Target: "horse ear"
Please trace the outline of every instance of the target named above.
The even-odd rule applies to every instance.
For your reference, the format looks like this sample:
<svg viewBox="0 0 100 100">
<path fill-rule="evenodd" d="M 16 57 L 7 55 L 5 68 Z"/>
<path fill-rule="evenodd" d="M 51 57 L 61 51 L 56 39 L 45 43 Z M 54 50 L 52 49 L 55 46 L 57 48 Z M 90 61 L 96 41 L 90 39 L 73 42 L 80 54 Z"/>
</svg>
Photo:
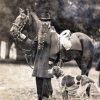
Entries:
<svg viewBox="0 0 100 100">
<path fill-rule="evenodd" d="M 25 11 L 21 8 L 19 8 L 19 12 L 20 14 L 24 12 Z"/>
<path fill-rule="evenodd" d="M 27 13 L 27 14 L 29 17 L 30 9 L 26 9 Z"/>
</svg>

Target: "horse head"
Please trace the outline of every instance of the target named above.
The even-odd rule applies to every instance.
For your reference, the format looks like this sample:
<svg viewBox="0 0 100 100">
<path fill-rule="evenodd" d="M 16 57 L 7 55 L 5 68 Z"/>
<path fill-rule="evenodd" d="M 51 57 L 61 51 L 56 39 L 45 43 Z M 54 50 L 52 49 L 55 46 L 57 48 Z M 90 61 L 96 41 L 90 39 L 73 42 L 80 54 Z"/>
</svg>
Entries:
<svg viewBox="0 0 100 100">
<path fill-rule="evenodd" d="M 28 8 L 26 11 L 20 8 L 19 10 L 19 14 L 15 20 L 10 30 L 10 34 L 15 38 L 18 38 L 19 34 L 22 33 L 23 33 L 29 37 L 30 36 L 33 40 L 36 36 L 36 34 L 38 30 L 38 29 L 35 27 L 39 25 L 36 25 L 38 20 L 37 21 L 38 17 L 34 14 L 36 13 L 31 12 Z"/>
<path fill-rule="evenodd" d="M 28 17 L 25 13 L 23 9 L 20 8 L 19 10 L 19 14 L 15 20 L 12 27 L 11 26 L 10 32 L 12 36 L 15 36 L 19 34 L 23 29 L 28 19 Z"/>
</svg>

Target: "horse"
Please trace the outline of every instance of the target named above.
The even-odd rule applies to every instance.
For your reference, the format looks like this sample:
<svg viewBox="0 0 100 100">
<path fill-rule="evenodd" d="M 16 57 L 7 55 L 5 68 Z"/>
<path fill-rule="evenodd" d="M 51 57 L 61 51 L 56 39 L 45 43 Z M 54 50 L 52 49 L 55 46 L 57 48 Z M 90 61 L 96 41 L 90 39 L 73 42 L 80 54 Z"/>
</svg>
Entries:
<svg viewBox="0 0 100 100">
<path fill-rule="evenodd" d="M 76 32 L 71 35 L 70 40 L 72 45 L 70 49 L 68 50 L 66 50 L 62 44 L 60 44 L 59 36 L 59 34 L 55 31 L 52 37 L 52 43 L 50 59 L 54 62 L 58 63 L 60 59 L 64 62 L 67 62 L 71 60 L 75 60 L 76 61 L 78 65 L 81 70 L 81 74 L 83 75 L 87 75 L 88 76 L 90 70 L 92 65 L 93 56 L 94 50 L 94 48 L 91 38 L 85 34 L 80 32 Z M 32 40 L 33 38 L 33 44 L 35 40 L 36 41 L 38 42 L 37 36 L 38 38 L 38 34 L 41 30 L 41 21 L 35 13 L 31 11 L 27 11 L 27 13 L 25 13 L 22 9 L 19 15 L 16 19 L 13 25 L 10 30 L 10 35 L 11 33 L 12 37 L 19 39 L 20 35 L 20 33 L 24 33 L 25 30 L 25 33 L 29 33 L 27 35 L 27 37 L 31 37 Z M 35 45 L 34 51 L 38 50 L 37 49 Z M 87 91 L 88 95 L 90 94 Z M 60 45 L 59 47 L 59 43 Z"/>
</svg>

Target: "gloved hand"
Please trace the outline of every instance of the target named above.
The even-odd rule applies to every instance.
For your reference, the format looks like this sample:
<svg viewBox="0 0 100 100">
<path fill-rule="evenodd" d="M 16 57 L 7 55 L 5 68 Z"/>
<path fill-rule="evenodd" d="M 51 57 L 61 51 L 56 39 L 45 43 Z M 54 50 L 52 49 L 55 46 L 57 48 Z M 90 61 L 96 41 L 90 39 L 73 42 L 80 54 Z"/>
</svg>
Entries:
<svg viewBox="0 0 100 100">
<path fill-rule="evenodd" d="M 21 40 L 25 40 L 26 38 L 26 36 L 24 34 L 20 33 L 19 38 L 20 36 Z"/>
<path fill-rule="evenodd" d="M 18 36 L 14 38 L 20 42 L 22 42 L 26 40 L 26 36 L 23 34 L 21 33 L 17 35 Z"/>
</svg>

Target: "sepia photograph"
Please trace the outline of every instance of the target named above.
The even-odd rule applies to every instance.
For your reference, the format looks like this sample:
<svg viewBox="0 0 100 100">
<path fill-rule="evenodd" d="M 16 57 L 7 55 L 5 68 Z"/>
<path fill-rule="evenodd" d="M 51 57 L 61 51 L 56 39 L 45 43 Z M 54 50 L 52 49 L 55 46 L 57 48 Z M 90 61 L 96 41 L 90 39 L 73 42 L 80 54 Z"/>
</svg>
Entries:
<svg viewBox="0 0 100 100">
<path fill-rule="evenodd" d="M 0 0 L 0 100 L 100 100 L 100 0 Z"/>
</svg>

